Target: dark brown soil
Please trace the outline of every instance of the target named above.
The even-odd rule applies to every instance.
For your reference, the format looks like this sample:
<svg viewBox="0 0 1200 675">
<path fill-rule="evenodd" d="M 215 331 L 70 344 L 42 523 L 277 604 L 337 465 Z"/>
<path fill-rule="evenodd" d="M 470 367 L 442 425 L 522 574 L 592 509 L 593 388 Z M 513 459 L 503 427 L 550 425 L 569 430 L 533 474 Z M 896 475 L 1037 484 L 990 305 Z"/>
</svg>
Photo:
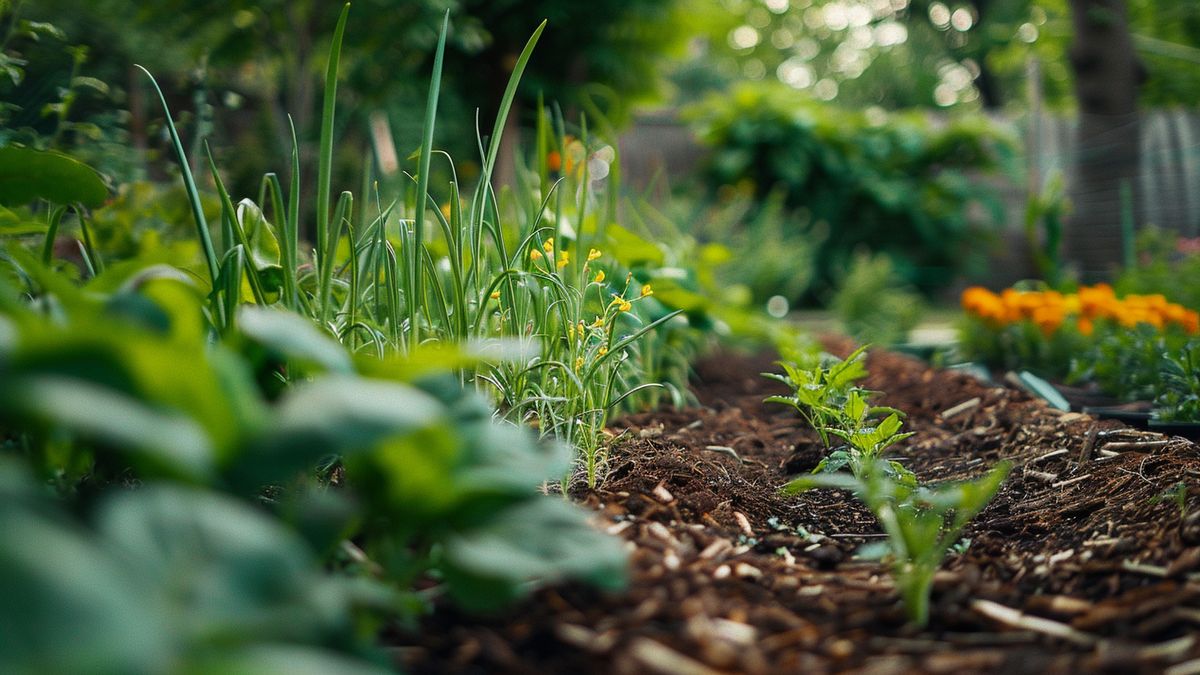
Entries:
<svg viewBox="0 0 1200 675">
<path fill-rule="evenodd" d="M 1200 673 L 1200 448 L 1188 441 L 1124 428 L 1118 423 L 1054 410 L 1012 389 L 987 387 L 965 375 L 935 370 L 907 357 L 874 352 L 867 387 L 884 392 L 880 402 L 908 411 L 907 428 L 917 433 L 893 454 L 927 481 L 977 476 L 1002 458 L 1015 466 L 995 501 L 968 527 L 969 549 L 948 559 L 936 578 L 930 626 L 919 631 L 906 623 L 886 567 L 854 558 L 856 548 L 879 537 L 872 516 L 844 493 L 821 490 L 787 498 L 777 491 L 792 475 L 810 470 L 822 456 L 821 445 L 793 411 L 761 400 L 780 389 L 757 373 L 775 368 L 769 359 L 723 355 L 697 365 L 694 387 L 702 407 L 640 414 L 619 421 L 607 479 L 601 490 L 579 497 L 597 510 L 597 524 L 629 542 L 632 584 L 624 593 L 607 595 L 577 585 L 544 590 L 504 616 L 480 619 L 440 606 L 418 633 L 398 640 L 400 666 L 417 673 L 564 673 L 997 672 L 1084 671 Z M 1186 490 L 1183 506 L 1165 494 L 1182 482 Z"/>
</svg>

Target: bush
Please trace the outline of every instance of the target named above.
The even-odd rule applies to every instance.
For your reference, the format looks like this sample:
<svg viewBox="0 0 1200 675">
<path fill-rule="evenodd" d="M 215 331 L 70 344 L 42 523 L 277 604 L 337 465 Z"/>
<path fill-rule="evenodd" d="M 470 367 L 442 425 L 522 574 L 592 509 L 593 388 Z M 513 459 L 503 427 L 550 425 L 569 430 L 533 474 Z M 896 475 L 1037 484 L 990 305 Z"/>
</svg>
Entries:
<svg viewBox="0 0 1200 675">
<path fill-rule="evenodd" d="M 857 112 L 819 103 L 781 84 L 752 84 L 737 89 L 732 96 L 714 96 L 686 111 L 702 141 L 712 149 L 703 176 L 714 194 L 723 186 L 745 184 L 761 199 L 779 189 L 784 195 L 784 205 L 807 215 L 812 231 L 824 238 L 818 256 L 818 282 L 829 288 L 836 279 L 836 272 L 848 267 L 860 246 L 891 255 L 902 278 L 927 292 L 944 286 L 963 273 L 977 271 L 984 265 L 986 249 L 978 243 L 1002 217 L 1000 203 L 968 176 L 968 172 L 992 169 L 1009 145 L 994 127 L 978 119 L 960 119 L 938 126 L 924 113 Z"/>
<path fill-rule="evenodd" d="M 917 324 L 924 309 L 921 296 L 904 287 L 890 259 L 884 255 L 873 256 L 864 254 L 856 257 L 831 303 L 835 313 L 849 334 L 861 343 L 881 345 L 896 344 L 906 341 L 908 334 Z"/>
</svg>

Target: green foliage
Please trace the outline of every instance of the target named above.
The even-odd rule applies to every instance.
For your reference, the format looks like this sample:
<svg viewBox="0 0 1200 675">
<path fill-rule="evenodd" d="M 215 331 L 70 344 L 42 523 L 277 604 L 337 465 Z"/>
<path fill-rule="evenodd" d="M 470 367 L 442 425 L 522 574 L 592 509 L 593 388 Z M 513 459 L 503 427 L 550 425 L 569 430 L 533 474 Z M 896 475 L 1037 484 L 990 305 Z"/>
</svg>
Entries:
<svg viewBox="0 0 1200 675">
<path fill-rule="evenodd" d="M 886 556 L 890 558 L 893 576 L 911 622 L 921 627 L 928 623 L 930 598 L 933 579 L 946 554 L 960 539 L 964 528 L 991 500 L 1007 476 L 1010 466 L 1003 462 L 981 477 L 970 481 L 945 483 L 933 486 L 920 486 L 902 476 L 898 480 L 888 463 L 877 460 L 858 475 L 828 473 L 814 474 L 795 479 L 784 487 L 784 493 L 794 494 L 815 488 L 848 489 L 871 510 L 886 535 Z"/>
<path fill-rule="evenodd" d="M 619 545 L 589 527 L 581 510 L 536 492 L 537 486 L 558 479 L 569 464 L 571 452 L 561 444 L 538 444 L 529 432 L 492 418 L 491 407 L 445 372 L 414 384 L 360 376 L 343 348 L 303 318 L 280 310 L 241 307 L 233 330 L 220 343 L 208 344 L 201 297 L 188 282 L 162 277 L 110 296 L 75 289 L 19 251 L 10 251 L 38 304 L 28 309 L 8 303 L 0 317 L 0 423 L 10 464 L 16 458 L 56 485 L 59 498 L 95 513 L 96 534 L 44 539 L 53 559 L 81 546 L 115 547 L 124 572 L 111 574 L 104 556 L 78 556 L 80 578 L 95 574 L 96 590 L 79 598 L 81 617 L 102 616 L 113 602 L 163 597 L 110 629 L 145 632 L 112 658 L 133 659 L 148 642 L 146 658 L 168 658 L 153 651 L 183 649 L 186 662 L 233 655 L 226 634 L 246 647 L 283 641 L 322 646 L 333 628 L 345 633 L 364 618 L 353 608 L 372 597 L 384 614 L 405 613 L 401 595 L 425 572 L 438 569 L 446 581 L 440 589 L 471 609 L 491 608 L 526 593 L 533 584 L 572 576 L 612 586 L 623 580 L 624 557 Z M 382 587 L 364 597 L 358 573 L 348 569 L 327 576 L 317 561 L 335 562 L 339 541 L 357 541 Z M 305 513 L 321 493 L 333 505 L 334 523 L 289 520 L 289 512 Z M 72 577 L 51 575 L 29 593 L 71 598 Z M 330 461 L 340 466 L 346 486 L 331 491 L 312 471 Z M 269 484 L 273 515 L 258 513 L 232 497 L 252 498 Z M 271 402 L 264 373 L 295 382 Z M 35 644 L 64 637 L 59 628 L 34 625 Z M 0 548 L 0 559 L 12 560 L 29 542 L 25 537 Z M 157 483 L 118 497 L 107 497 L 133 482 Z M 153 619 L 157 610 L 175 618 L 167 623 Z M 175 592 L 203 582 L 204 592 Z M 16 297 L 5 276 L 3 297 Z M 54 319 L 36 310 L 56 306 Z M 84 620 L 84 634 L 102 629 Z"/>
<path fill-rule="evenodd" d="M 979 245 L 990 225 L 972 215 L 981 206 L 998 222 L 998 203 L 968 177 L 966 172 L 990 169 L 1007 145 L 1000 133 L 978 118 L 955 120 L 938 129 L 921 113 L 894 114 L 854 112 L 815 102 L 803 94 L 781 85 L 750 84 L 737 87 L 731 95 L 713 96 L 688 112 L 703 142 L 712 148 L 705 175 L 711 189 L 744 183 L 761 199 L 779 190 L 788 209 L 802 209 L 821 243 L 816 256 L 818 281 L 827 286 L 835 282 L 837 270 L 847 269 L 860 248 L 890 255 L 901 277 L 925 291 L 941 287 L 962 273 L 980 268 L 986 248 Z"/>
<path fill-rule="evenodd" d="M 108 191 L 100 175 L 86 165 L 66 155 L 22 147 L 11 146 L 0 148 L 0 204 L 8 206 L 23 205 L 41 198 L 56 204 L 81 204 L 88 207 L 99 207 L 108 196 Z"/>
<path fill-rule="evenodd" d="M 1200 252 L 1196 248 L 1197 239 L 1180 238 L 1176 232 L 1147 225 L 1139 231 L 1135 241 L 1135 257 L 1133 266 L 1122 269 L 1114 284 L 1115 290 L 1121 294 L 1148 294 L 1161 293 L 1172 300 L 1190 308 L 1200 307 Z"/>
<path fill-rule="evenodd" d="M 888 345 L 907 341 L 908 334 L 919 322 L 924 304 L 920 295 L 905 288 L 890 259 L 884 255 L 858 255 L 829 304 L 849 334 L 859 342 Z"/>
<path fill-rule="evenodd" d="M 789 495 L 815 488 L 848 489 L 871 510 L 885 533 L 894 577 L 911 622 L 923 627 L 929 620 L 929 598 L 933 577 L 947 552 L 959 541 L 963 528 L 992 498 L 1007 474 L 1010 465 L 1003 463 L 978 480 L 932 486 L 920 486 L 916 476 L 901 464 L 883 457 L 890 447 L 914 435 L 902 431 L 901 411 L 869 405 L 871 393 L 852 384 L 866 375 L 862 347 L 844 360 L 809 358 L 806 364 L 783 363 L 786 375 L 765 374 L 794 388 L 795 395 L 769 397 L 766 401 L 793 405 L 819 434 L 828 449 L 830 436 L 840 438 L 846 445 L 832 450 L 810 474 L 790 481 L 782 490 Z"/>
<path fill-rule="evenodd" d="M 1126 401 L 1152 400 L 1163 391 L 1164 380 L 1163 361 L 1164 354 L 1178 350 L 1188 339 L 1179 331 L 1162 332 L 1147 324 L 1141 324 L 1134 328 L 1103 326 L 1098 328 L 1088 340 L 1077 345 L 1067 361 L 1070 365 L 1068 381 L 1080 383 L 1095 383 L 1101 390 Z"/>
<path fill-rule="evenodd" d="M 793 389 L 793 395 L 768 397 L 765 401 L 793 406 L 820 435 L 825 447 L 830 447 L 828 431 L 841 416 L 852 395 L 859 396 L 863 390 L 857 387 L 855 383 L 867 375 L 865 362 L 867 346 L 862 346 L 844 359 L 823 352 L 815 351 L 797 355 L 798 360 L 780 362 L 785 374 L 763 373 L 765 377 L 784 383 Z"/>
<path fill-rule="evenodd" d="M 1200 422 L 1200 343 L 1193 341 L 1175 351 L 1167 351 L 1161 354 L 1161 363 L 1155 370 L 1161 378 L 1161 382 L 1154 392 L 1155 412 L 1156 419 L 1181 422 Z"/>
</svg>

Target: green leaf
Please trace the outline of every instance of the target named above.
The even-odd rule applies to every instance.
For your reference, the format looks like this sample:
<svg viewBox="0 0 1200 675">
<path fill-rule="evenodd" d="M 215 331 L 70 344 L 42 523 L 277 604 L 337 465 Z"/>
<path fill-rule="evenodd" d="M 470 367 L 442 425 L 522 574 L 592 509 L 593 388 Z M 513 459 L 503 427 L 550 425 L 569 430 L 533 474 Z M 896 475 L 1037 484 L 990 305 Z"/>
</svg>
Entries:
<svg viewBox="0 0 1200 675">
<path fill-rule="evenodd" d="M 465 609 L 477 611 L 493 610 L 532 590 L 532 586 L 565 579 L 574 579 L 612 590 L 623 587 L 627 579 L 626 555 L 619 540 L 601 533 L 590 526 L 586 512 L 560 499 L 537 497 L 502 511 L 486 526 L 449 537 L 445 542 L 444 571 L 451 596 Z"/>
<path fill-rule="evenodd" d="M 101 175 L 80 161 L 60 153 L 13 146 L 0 148 L 0 205 L 18 206 L 42 199 L 58 204 L 81 204 L 90 208 L 102 206 L 107 199 L 108 191 Z"/>
<path fill-rule="evenodd" d="M 348 596 L 335 579 L 325 576 L 311 551 L 298 536 L 266 513 L 225 495 L 173 486 L 153 485 L 122 494 L 105 504 L 98 517 L 98 529 L 144 588 L 139 601 L 157 601 L 169 608 L 172 627 L 185 644 L 218 646 L 251 639 L 261 641 L 317 640 L 346 632 L 349 617 Z"/>
<path fill-rule="evenodd" d="M 350 357 L 341 344 L 315 327 L 312 321 L 294 313 L 270 308 L 244 305 L 238 309 L 237 324 L 239 331 L 245 336 L 271 350 L 281 357 L 316 365 L 325 370 L 335 373 L 348 374 L 353 372 L 353 365 Z"/>
<path fill-rule="evenodd" d="M 206 480 L 212 473 L 214 454 L 212 446 L 202 427 L 182 415 L 162 412 L 112 389 L 61 376 L 43 376 L 16 379 L 0 389 L 0 398 L 9 414 L 27 416 L 101 442 L 130 455 L 148 472 L 194 480 Z"/>
<path fill-rule="evenodd" d="M 269 428 L 255 440 L 231 470 L 235 478 L 242 486 L 253 487 L 275 480 L 285 480 L 296 472 L 311 467 L 321 457 L 371 450 L 387 439 L 402 436 L 445 423 L 445 410 L 439 402 L 415 388 L 399 384 L 332 374 L 291 390 L 282 401 Z"/>
</svg>

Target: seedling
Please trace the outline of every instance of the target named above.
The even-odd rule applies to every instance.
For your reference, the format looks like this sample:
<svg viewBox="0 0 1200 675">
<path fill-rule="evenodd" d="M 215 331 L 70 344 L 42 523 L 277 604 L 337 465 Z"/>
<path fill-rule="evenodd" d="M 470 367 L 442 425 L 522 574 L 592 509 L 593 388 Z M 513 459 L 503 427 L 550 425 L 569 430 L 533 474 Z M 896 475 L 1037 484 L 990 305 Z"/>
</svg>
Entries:
<svg viewBox="0 0 1200 675">
<path fill-rule="evenodd" d="M 861 477 L 887 449 L 913 434 L 901 431 L 903 412 L 890 407 L 870 405 L 869 400 L 873 393 L 854 384 L 866 376 L 864 345 L 842 361 L 824 353 L 806 367 L 793 362 L 781 363 L 786 375 L 768 373 L 763 375 L 791 386 L 795 393 L 790 396 L 772 396 L 765 400 L 794 406 L 806 421 L 817 431 L 827 449 L 831 448 L 830 438 L 839 438 L 846 443 L 833 451 L 820 462 L 815 472 L 832 472 L 848 467 L 854 476 Z M 911 474 L 898 463 L 888 462 L 888 471 L 895 478 L 911 483 Z M 886 416 L 881 421 L 875 422 L 879 416 Z"/>
<path fill-rule="evenodd" d="M 881 460 L 875 460 L 860 477 L 844 473 L 823 473 L 804 476 L 788 483 L 783 489 L 786 494 L 796 494 L 813 488 L 832 488 L 849 490 L 870 509 L 887 536 L 887 551 L 896 585 L 910 621 L 919 626 L 928 624 L 930 596 L 933 578 L 948 551 L 955 547 L 966 524 L 986 506 L 999 488 L 1010 468 L 1008 463 L 1002 463 L 978 479 L 926 487 L 893 478 L 891 467 Z"/>
<path fill-rule="evenodd" d="M 808 424 L 816 430 L 826 448 L 830 448 L 829 428 L 835 425 L 841 410 L 847 403 L 851 392 L 863 392 L 854 384 L 866 376 L 865 357 L 867 345 L 856 350 L 843 360 L 828 354 L 816 355 L 809 363 L 783 362 L 779 364 L 785 371 L 783 375 L 775 373 L 762 373 L 766 377 L 783 383 L 793 389 L 793 394 L 786 396 L 770 396 L 765 401 L 794 406 Z"/>
</svg>

